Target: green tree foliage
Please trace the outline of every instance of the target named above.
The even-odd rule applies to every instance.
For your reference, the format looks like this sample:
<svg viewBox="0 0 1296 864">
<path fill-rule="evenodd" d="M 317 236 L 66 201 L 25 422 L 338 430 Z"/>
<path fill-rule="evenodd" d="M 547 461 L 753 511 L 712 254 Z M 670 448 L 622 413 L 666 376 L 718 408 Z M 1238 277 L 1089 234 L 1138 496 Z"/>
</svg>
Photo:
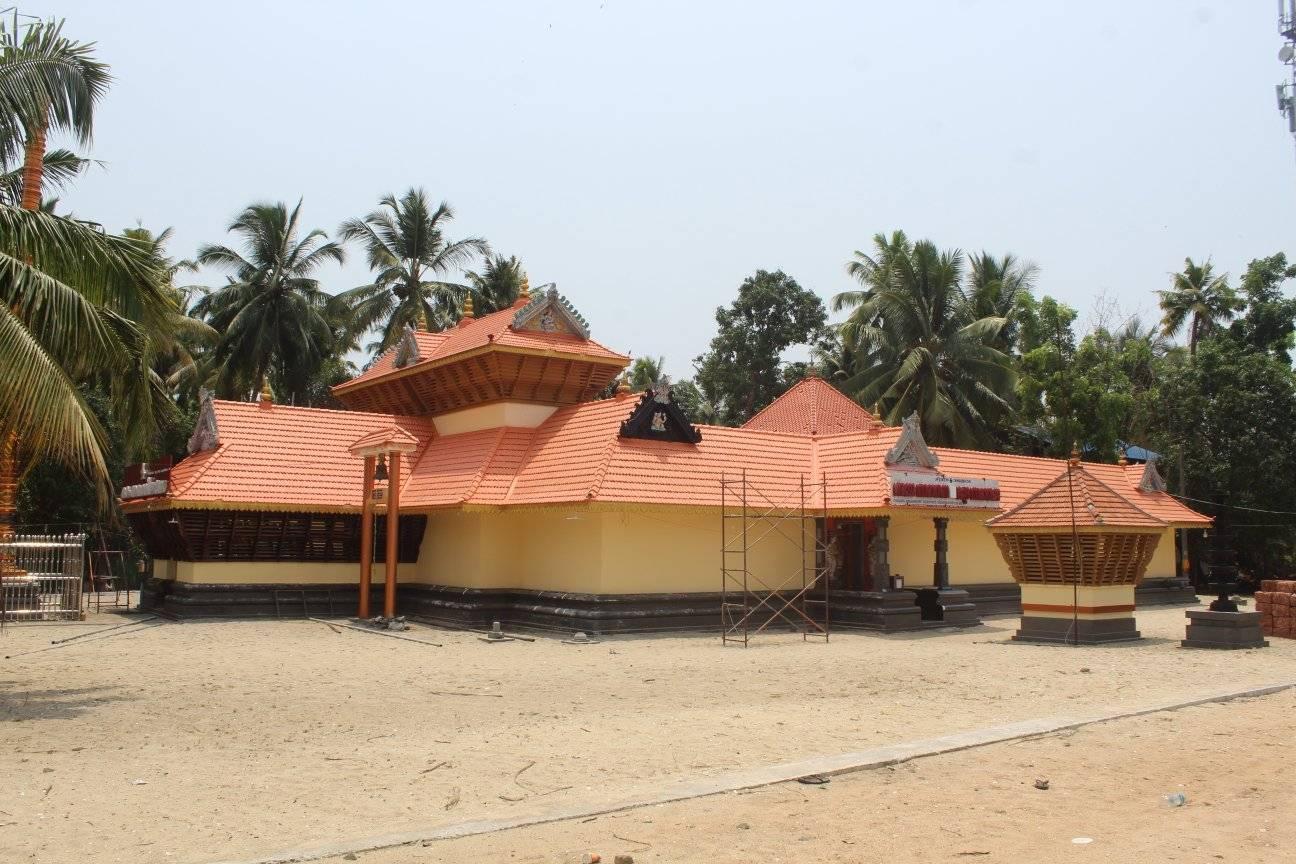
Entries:
<svg viewBox="0 0 1296 864">
<path fill-rule="evenodd" d="M 1234 546 L 1244 569 L 1264 575 L 1280 574 L 1296 564 L 1296 517 L 1255 511 L 1296 511 L 1296 447 L 1292 446 L 1296 417 L 1296 375 L 1285 360 L 1260 350 L 1239 350 L 1235 342 L 1226 338 L 1202 339 L 1194 362 L 1174 364 L 1163 369 L 1159 404 L 1163 412 L 1151 441 L 1172 472 L 1170 488 L 1178 492 L 1177 466 L 1182 465 L 1184 494 L 1199 501 L 1188 504 L 1217 518 L 1217 529 L 1235 532 Z"/>
<path fill-rule="evenodd" d="M 863 291 L 846 292 L 833 297 L 834 310 L 851 310 L 839 337 L 855 351 L 855 373 L 841 383 L 842 389 L 864 405 L 879 404 L 884 420 L 894 426 L 914 411 L 920 416 L 925 437 L 933 444 L 949 446 L 993 446 L 992 428 L 1010 413 L 1015 377 L 1009 356 L 996 347 L 1008 319 L 1001 317 L 977 317 L 977 307 L 963 288 L 964 258 L 960 251 L 941 251 L 928 240 L 911 243 L 902 231 L 889 236 L 875 235 L 873 256 L 858 251 L 846 270 L 865 286 Z M 1021 269 L 1010 256 L 1001 262 L 1017 287 L 1012 298 L 1025 291 L 1028 276 L 1017 274 Z M 983 289 L 985 303 L 1000 302 L 1007 290 L 1000 281 L 989 280 Z"/>
<path fill-rule="evenodd" d="M 336 338 L 326 311 L 330 299 L 314 276 L 324 264 L 344 262 L 344 251 L 317 228 L 299 237 L 301 202 L 290 211 L 283 203 L 257 203 L 246 208 L 227 229 L 242 238 L 242 252 L 224 245 L 207 245 L 198 250 L 198 263 L 233 271 L 227 283 L 195 303 L 194 311 L 221 334 L 212 358 L 218 395 L 231 399 L 261 391 L 269 378 L 280 400 L 302 403 L 313 378 L 333 352 Z"/>
<path fill-rule="evenodd" d="M 94 479 L 105 496 L 109 490 L 108 439 L 101 422 L 86 402 L 83 386 L 101 384 L 111 400 L 130 450 L 139 450 L 151 438 L 170 407 L 148 368 L 149 338 L 165 331 L 173 306 L 164 291 L 162 268 L 148 248 L 127 238 L 104 233 L 90 224 L 0 202 L 0 370 L 0 442 L 16 434 L 21 467 L 52 459 Z M 107 67 L 93 59 L 93 46 L 63 38 L 60 23 L 32 25 L 21 38 L 0 26 L 0 155 L 7 171 L 24 151 L 44 157 L 43 140 L 47 127 L 67 131 L 88 143 L 95 104 L 107 88 Z"/>
<path fill-rule="evenodd" d="M 628 372 L 628 382 L 632 392 L 642 392 L 661 379 L 664 373 L 665 357 L 637 357 L 633 362 Z"/>
<path fill-rule="evenodd" d="M 512 256 L 506 258 L 500 254 L 488 258 L 482 272 L 470 271 L 465 273 L 473 300 L 475 314 L 480 315 L 508 308 L 516 301 L 526 278 L 526 274 L 519 260 Z"/>
<path fill-rule="evenodd" d="M 1296 276 L 1296 266 L 1289 265 L 1283 252 L 1269 257 L 1253 260 L 1248 267 L 1241 284 L 1241 289 L 1245 306 L 1244 314 L 1232 323 L 1228 333 L 1237 344 L 1274 355 L 1287 362 L 1291 363 L 1291 350 L 1296 344 L 1296 298 L 1286 298 L 1282 292 L 1282 283 Z"/>
<path fill-rule="evenodd" d="M 707 352 L 694 360 L 697 371 L 695 382 L 705 402 L 714 407 L 715 421 L 723 425 L 740 425 L 787 389 L 782 354 L 787 348 L 814 342 L 826 321 L 826 313 L 821 299 L 781 271 L 759 270 L 740 285 L 737 299 L 727 308 L 718 308 L 716 312 L 718 331 Z"/>
<path fill-rule="evenodd" d="M 373 282 L 350 290 L 341 295 L 351 306 L 355 327 L 362 332 L 376 327 L 381 335 L 372 348 L 377 351 L 387 350 L 399 339 L 405 327 L 425 324 L 429 330 L 440 330 L 455 323 L 460 317 L 463 298 L 469 293 L 469 286 L 445 280 L 448 273 L 466 267 L 491 251 L 482 238 L 448 240 L 442 232 L 455 215 L 446 201 L 432 208 L 423 189 L 412 188 L 398 199 L 390 194 L 382 199 L 379 208 L 362 219 L 347 220 L 339 230 L 343 241 L 358 241 L 364 249 L 370 270 L 375 273 Z M 490 303 L 503 299 L 491 296 Z"/>
<path fill-rule="evenodd" d="M 1234 314 L 1242 308 L 1242 303 L 1228 283 L 1227 274 L 1215 275 L 1211 260 L 1198 264 L 1186 257 L 1184 270 L 1172 275 L 1172 287 L 1168 290 L 1158 292 L 1163 313 L 1163 333 L 1168 336 L 1176 335 L 1187 325 L 1189 354 L 1194 356 L 1200 340 L 1212 334 L 1224 322 L 1231 320 Z"/>
</svg>

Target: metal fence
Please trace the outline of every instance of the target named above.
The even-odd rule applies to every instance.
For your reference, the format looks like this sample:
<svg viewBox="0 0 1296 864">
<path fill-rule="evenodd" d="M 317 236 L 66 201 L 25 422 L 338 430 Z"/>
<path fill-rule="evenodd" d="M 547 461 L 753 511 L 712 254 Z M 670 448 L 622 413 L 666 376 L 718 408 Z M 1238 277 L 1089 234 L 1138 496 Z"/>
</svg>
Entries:
<svg viewBox="0 0 1296 864">
<path fill-rule="evenodd" d="M 86 535 L 82 533 L 63 534 L 15 534 L 0 542 L 0 621 L 55 620 L 79 619 L 83 614 L 83 583 Z"/>
</svg>

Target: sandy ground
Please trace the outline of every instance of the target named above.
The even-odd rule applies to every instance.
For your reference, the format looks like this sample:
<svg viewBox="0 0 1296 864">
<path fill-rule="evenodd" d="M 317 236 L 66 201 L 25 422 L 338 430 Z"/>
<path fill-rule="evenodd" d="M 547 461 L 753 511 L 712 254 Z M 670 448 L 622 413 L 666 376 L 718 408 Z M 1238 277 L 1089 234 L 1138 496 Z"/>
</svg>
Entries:
<svg viewBox="0 0 1296 864">
<path fill-rule="evenodd" d="M 762 636 L 748 649 L 721 646 L 715 636 L 613 639 L 582 647 L 551 640 L 486 644 L 473 635 L 417 628 L 412 635 L 443 644 L 438 648 L 302 622 L 156 624 L 2 661 L 0 682 L 0 861 L 200 862 L 267 852 L 298 844 L 417 828 L 607 797 L 609 801 L 675 779 L 927 737 L 1025 719 L 1146 705 L 1223 689 L 1262 685 L 1296 678 L 1296 640 L 1274 640 L 1270 649 L 1242 652 L 1187 651 L 1177 647 L 1184 623 L 1182 609 L 1140 612 L 1141 643 L 1095 648 L 1039 647 L 1008 642 L 1017 619 L 1001 618 L 975 630 L 902 636 L 836 634 L 829 645 L 784 635 Z M 5 629 L 0 653 L 16 656 L 87 627 L 30 625 Z M 834 817 L 854 826 L 864 815 L 838 811 Z M 1112 794 L 1125 782 L 1116 773 L 1106 778 Z M 1010 808 L 1000 827 L 1023 824 Z M 1202 730 L 1207 747 L 1228 742 Z M 1065 802 L 1065 787 L 1046 800 Z M 1150 781 L 1154 800 L 1165 782 Z"/>
<path fill-rule="evenodd" d="M 981 861 L 1145 864 L 1149 862 L 1289 862 L 1296 859 L 1296 787 L 1291 783 L 1282 731 L 1296 714 L 1296 692 L 1119 720 L 1055 735 L 912 761 L 895 767 L 837 776 L 827 786 L 813 787 L 793 783 L 598 817 L 358 855 L 363 864 L 392 864 L 481 861 L 539 864 L 580 861 L 583 853 L 597 850 L 608 864 L 619 854 L 630 854 L 637 864 L 660 862 L 886 862 Z M 1170 808 L 1163 797 L 1184 793 L 1187 804 Z M 1047 792 L 1034 789 L 1037 777 L 1049 780 Z"/>
</svg>

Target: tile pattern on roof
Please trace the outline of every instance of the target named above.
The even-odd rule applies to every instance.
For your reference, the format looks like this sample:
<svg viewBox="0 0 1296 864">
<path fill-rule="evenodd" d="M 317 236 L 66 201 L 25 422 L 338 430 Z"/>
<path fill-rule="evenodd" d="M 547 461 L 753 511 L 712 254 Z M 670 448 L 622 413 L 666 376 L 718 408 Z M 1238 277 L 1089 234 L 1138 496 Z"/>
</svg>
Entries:
<svg viewBox="0 0 1296 864">
<path fill-rule="evenodd" d="M 1088 470 L 1088 466 L 1081 464 L 1072 469 L 1065 469 L 1058 476 L 1012 509 L 989 520 L 986 524 L 996 528 L 1014 528 L 1069 529 L 1073 523 L 1080 528 L 1164 528 L 1167 522 L 1146 512 Z"/>
<path fill-rule="evenodd" d="M 333 389 L 342 391 L 376 380 L 397 371 L 403 372 L 447 360 L 455 355 L 493 345 L 508 348 L 569 354 L 597 360 L 628 362 L 630 358 L 615 352 L 579 333 L 553 332 L 531 329 L 520 330 L 513 328 L 513 320 L 527 301 L 519 301 L 511 307 L 463 322 L 450 330 L 432 333 L 417 330 L 414 335 L 418 348 L 418 361 L 397 370 L 395 348 L 379 357 L 367 371 Z"/>
<path fill-rule="evenodd" d="M 829 435 L 853 431 L 867 431 L 873 422 L 873 415 L 820 377 L 810 377 L 802 380 L 750 419 L 742 428 L 811 435 Z"/>
<path fill-rule="evenodd" d="M 215 401 L 214 408 L 223 435 L 220 447 L 188 457 L 172 469 L 169 496 L 187 501 L 335 508 L 358 507 L 362 496 L 361 462 L 347 451 L 353 441 L 400 426 L 419 442 L 419 449 L 402 462 L 402 505 L 413 509 L 464 505 L 509 506 L 586 502 L 707 506 L 720 505 L 720 477 L 738 478 L 745 470 L 751 486 L 772 503 L 797 504 L 801 478 L 812 485 L 827 477 L 827 507 L 841 511 L 883 511 L 890 491 L 884 457 L 902 435 L 898 427 L 881 427 L 820 437 L 750 428 L 701 427 L 702 440 L 696 444 L 621 438 L 617 433 L 631 403 L 624 399 L 607 399 L 560 408 L 536 429 L 498 428 L 439 437 L 427 418 Z M 1110 523 L 1134 510 L 1139 524 L 1207 525 L 1210 521 L 1165 494 L 1137 490 L 1140 466 L 1085 464 L 1090 499 Z M 949 476 L 998 479 L 1004 510 L 1012 510 L 1065 476 L 1064 461 L 932 447 Z M 824 501 L 814 496 L 806 506 L 821 507 Z"/>
</svg>

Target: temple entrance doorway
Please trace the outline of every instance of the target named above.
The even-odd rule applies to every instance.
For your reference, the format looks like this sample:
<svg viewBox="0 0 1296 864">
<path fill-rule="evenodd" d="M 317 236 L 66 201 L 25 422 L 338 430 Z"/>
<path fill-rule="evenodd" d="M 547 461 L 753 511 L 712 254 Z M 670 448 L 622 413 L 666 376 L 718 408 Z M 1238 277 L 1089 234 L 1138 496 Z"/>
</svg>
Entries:
<svg viewBox="0 0 1296 864">
<path fill-rule="evenodd" d="M 835 539 L 837 551 L 837 568 L 831 579 L 831 585 L 834 590 L 857 591 L 874 591 L 870 562 L 869 547 L 876 532 L 873 518 L 843 520 L 837 519 L 829 520 L 830 540 Z"/>
</svg>

